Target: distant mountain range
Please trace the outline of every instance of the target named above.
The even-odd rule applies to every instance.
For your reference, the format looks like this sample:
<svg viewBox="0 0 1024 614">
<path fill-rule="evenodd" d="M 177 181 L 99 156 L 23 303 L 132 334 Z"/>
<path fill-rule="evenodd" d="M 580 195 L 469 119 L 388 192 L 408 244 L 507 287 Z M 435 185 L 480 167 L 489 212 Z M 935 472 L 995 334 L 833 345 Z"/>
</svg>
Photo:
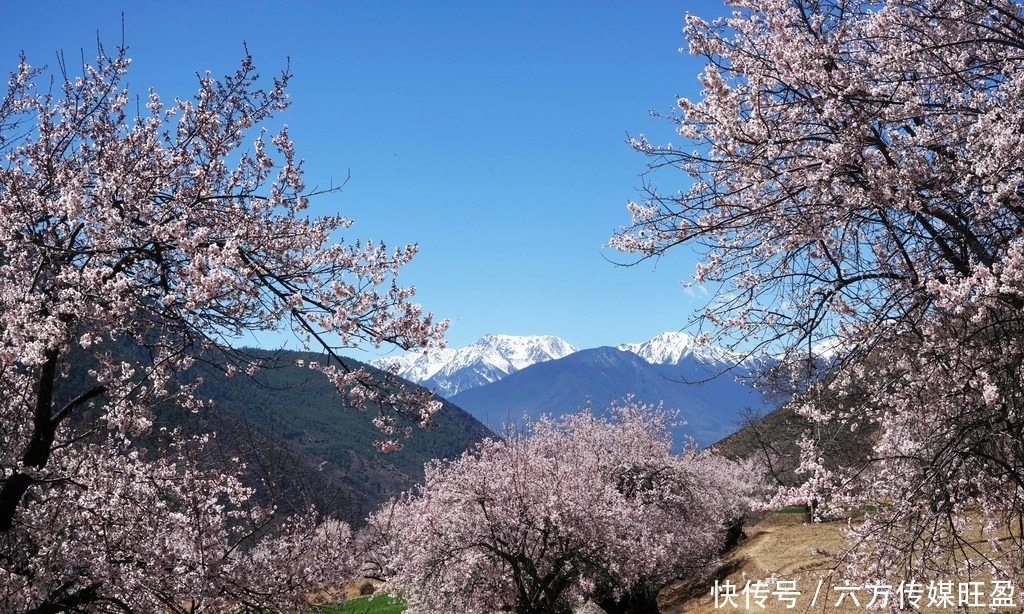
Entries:
<svg viewBox="0 0 1024 614">
<path fill-rule="evenodd" d="M 734 354 L 717 346 L 699 343 L 697 339 L 691 335 L 680 332 L 665 332 L 644 343 L 628 343 L 619 345 L 617 349 L 631 352 L 639 356 L 649 363 L 654 364 L 677 364 L 687 361 L 694 361 L 701 364 L 709 365 L 738 363 L 742 359 Z"/>
<path fill-rule="evenodd" d="M 400 375 L 437 391 L 498 433 L 505 424 L 521 422 L 525 415 L 535 418 L 544 413 L 556 415 L 589 406 L 597 411 L 629 395 L 640 402 L 663 405 L 678 412 L 687 425 L 676 433 L 690 435 L 702 446 L 710 445 L 735 431 L 741 425 L 741 413 L 748 408 L 763 411 L 767 408 L 760 392 L 751 385 L 753 369 L 727 350 L 698 342 L 692 335 L 670 331 L 646 342 L 579 350 L 556 337 L 513 337 L 505 335 L 490 335 L 461 350 L 448 350 L 442 355 L 396 358 Z"/>
<path fill-rule="evenodd" d="M 533 364 L 564 357 L 577 351 L 573 346 L 556 336 L 533 336 L 487 335 L 470 345 L 459 349 L 446 348 L 427 354 L 407 354 L 403 356 L 375 360 L 370 363 L 379 368 L 397 365 L 397 375 L 436 391 L 439 395 L 448 398 L 462 391 L 492 383 Z"/>
</svg>

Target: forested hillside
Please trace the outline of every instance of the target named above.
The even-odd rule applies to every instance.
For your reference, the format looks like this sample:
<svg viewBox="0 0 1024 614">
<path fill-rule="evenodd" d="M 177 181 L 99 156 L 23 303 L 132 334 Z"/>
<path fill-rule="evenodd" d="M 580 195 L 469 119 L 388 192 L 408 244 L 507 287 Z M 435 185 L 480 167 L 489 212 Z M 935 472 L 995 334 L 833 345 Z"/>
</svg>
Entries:
<svg viewBox="0 0 1024 614">
<path fill-rule="evenodd" d="M 257 356 L 276 361 L 277 367 L 263 370 L 253 378 L 238 375 L 229 377 L 212 373 L 204 376 L 203 393 L 214 401 L 215 407 L 207 419 L 214 421 L 225 438 L 225 447 L 243 452 L 262 466 L 253 468 L 283 481 L 289 496 L 312 495 L 315 500 L 335 504 L 349 522 L 357 523 L 381 501 L 406 489 L 422 477 L 424 462 L 430 459 L 454 457 L 490 433 L 482 424 L 446 400 L 436 416 L 437 427 L 428 431 L 416 429 L 397 452 L 381 453 L 373 445 L 382 436 L 372 422 L 377 415 L 374 409 L 357 410 L 345 404 L 324 376 L 310 368 L 296 366 L 297 359 L 307 362 L 320 358 L 315 354 L 290 352 L 276 355 L 265 352 L 253 352 Z"/>
<path fill-rule="evenodd" d="M 323 374 L 308 365 L 324 358 L 312 352 L 273 352 L 248 348 L 244 353 L 264 367 L 251 377 L 239 372 L 229 377 L 217 363 L 200 361 L 183 380 L 203 379 L 196 395 L 208 401 L 209 407 L 192 412 L 166 402 L 156 410 L 156 429 L 142 438 L 151 452 L 167 444 L 166 433 L 180 427 L 189 434 L 215 433 L 202 462 L 207 466 L 227 469 L 244 461 L 249 485 L 256 488 L 260 501 L 296 513 L 311 504 L 356 526 L 383 501 L 405 490 L 422 478 L 424 462 L 432 458 L 452 458 L 492 432 L 477 420 L 446 400 L 435 416 L 436 427 L 428 430 L 414 429 L 399 451 L 383 453 L 373 445 L 382 438 L 372 421 L 379 415 L 375 408 L 359 410 L 346 403 Z M 73 366 L 63 382 L 62 390 L 77 391 L 84 374 L 94 367 L 83 352 L 76 352 Z M 146 358 L 124 344 L 109 344 L 105 349 L 116 359 L 145 362 Z M 363 366 L 374 374 L 377 370 L 353 360 L 346 362 L 351 369 Z M 92 413 L 79 417 L 83 422 L 95 419 Z"/>
</svg>

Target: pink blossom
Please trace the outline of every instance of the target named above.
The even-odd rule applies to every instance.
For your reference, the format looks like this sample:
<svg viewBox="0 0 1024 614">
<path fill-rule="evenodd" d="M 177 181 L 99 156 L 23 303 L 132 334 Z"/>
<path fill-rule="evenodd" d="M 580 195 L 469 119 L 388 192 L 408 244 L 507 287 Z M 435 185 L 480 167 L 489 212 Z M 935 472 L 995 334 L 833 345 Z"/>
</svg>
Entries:
<svg viewBox="0 0 1024 614">
<path fill-rule="evenodd" d="M 652 186 L 644 207 L 631 207 L 632 222 L 618 232 L 612 243 L 645 259 L 688 244 L 703 254 L 695 278 L 721 290 L 700 316 L 724 339 L 808 365 L 808 350 L 826 344 L 843 349 L 824 381 L 801 382 L 800 411 L 815 420 L 843 421 L 878 434 L 858 465 L 828 470 L 812 434 L 804 448 L 805 486 L 792 494 L 797 499 L 817 498 L 830 510 L 868 509 L 864 522 L 853 530 L 852 570 L 868 579 L 976 577 L 979 569 L 1023 587 L 1021 517 L 1024 512 L 1024 410 L 1024 349 L 1022 228 L 1024 59 L 1019 52 L 1024 5 L 1013 0 L 811 1 L 738 1 L 735 14 L 712 24 L 690 17 L 685 28 L 691 51 L 707 60 L 700 99 L 679 101 L 681 114 L 669 118 L 691 142 L 691 154 L 644 144 L 655 171 L 681 170 L 694 179 L 693 187 L 681 196 L 665 197 Z M 984 517 L 986 530 L 972 538 L 967 529 L 974 518 Z M 996 538 L 999 525 L 1010 530 L 1010 548 Z M 989 554 L 975 547 L 977 536 L 991 540 Z"/>
<path fill-rule="evenodd" d="M 697 573 L 714 560 L 722 544 L 726 523 L 743 516 L 758 488 L 758 472 L 685 444 L 682 452 L 674 453 L 666 428 L 670 417 L 659 410 L 627 401 L 600 417 L 587 413 L 539 421 L 501 440 L 487 440 L 455 461 L 430 463 L 423 486 L 371 516 L 370 562 L 408 602 L 410 612 L 459 611 L 565 611 L 576 602 L 592 600 L 613 612 L 626 602 L 653 604 L 659 589 L 677 576 Z"/>
<path fill-rule="evenodd" d="M 121 49 L 112 57 L 101 51 L 96 63 L 51 88 L 34 86 L 44 75 L 22 60 L 0 102 L 0 453 L 0 610 L 15 611 L 70 609 L 96 611 L 223 611 L 240 608 L 305 609 L 311 594 L 340 586 L 350 572 L 348 527 L 314 512 L 287 519 L 256 503 L 236 472 L 217 471 L 199 460 L 214 434 L 191 436 L 164 428 L 153 434 L 154 408 L 162 403 L 195 412 L 210 410 L 189 370 L 197 359 L 232 372 L 252 374 L 259 364 L 230 346 L 249 333 L 287 328 L 329 358 L 309 365 L 327 374 L 342 393 L 380 411 L 389 449 L 409 432 L 393 420 L 427 426 L 438 404 L 425 394 L 396 387 L 342 361 L 338 351 L 363 344 L 423 348 L 439 346 L 445 326 L 412 302 L 413 290 L 397 284 L 395 275 L 415 255 L 416 248 L 330 241 L 352 223 L 340 215 L 306 216 L 310 196 L 287 127 L 267 136 L 267 125 L 288 106 L 287 71 L 264 83 L 247 55 L 236 72 L 219 79 L 201 74 L 194 98 L 165 101 L 151 91 L 138 112 L 124 81 L 130 62 Z"/>
</svg>

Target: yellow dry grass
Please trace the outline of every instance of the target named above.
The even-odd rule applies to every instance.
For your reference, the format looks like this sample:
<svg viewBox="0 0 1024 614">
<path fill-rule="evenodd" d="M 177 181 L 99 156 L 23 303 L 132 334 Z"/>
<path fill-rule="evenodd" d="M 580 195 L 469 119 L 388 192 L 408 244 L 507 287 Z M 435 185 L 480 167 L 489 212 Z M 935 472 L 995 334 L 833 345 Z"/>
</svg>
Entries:
<svg viewBox="0 0 1024 614">
<path fill-rule="evenodd" d="M 802 514 L 768 514 L 745 528 L 747 538 L 724 556 L 720 567 L 710 578 L 677 583 L 665 589 L 658 598 L 661 614 L 730 614 L 792 612 L 847 614 L 855 612 L 864 613 L 881 610 L 867 608 L 872 592 L 867 588 L 857 591 L 843 591 L 844 581 L 830 582 L 830 573 L 836 566 L 836 555 L 846 551 L 847 546 L 844 536 L 846 521 L 807 524 Z M 748 604 L 742 591 L 747 582 L 768 579 L 774 575 L 778 580 L 795 581 L 795 605 L 791 608 L 777 595 L 771 594 L 775 587 L 767 589 L 763 608 L 752 601 Z M 989 612 L 990 586 L 984 586 L 984 595 L 971 598 L 985 606 L 956 608 L 959 585 L 951 588 L 954 604 L 948 607 L 922 607 L 916 612 Z M 727 603 L 720 589 L 716 607 L 713 591 L 715 579 L 722 587 L 727 581 L 736 587 L 736 597 Z M 1015 606 L 991 609 L 995 612 L 1014 613 L 1023 611 L 1024 596 L 1018 594 L 1014 599 Z M 890 601 L 897 601 L 894 588 L 890 593 Z M 925 595 L 920 602 L 922 606 L 928 603 Z M 851 594 L 858 599 L 856 605 L 851 598 Z"/>
</svg>

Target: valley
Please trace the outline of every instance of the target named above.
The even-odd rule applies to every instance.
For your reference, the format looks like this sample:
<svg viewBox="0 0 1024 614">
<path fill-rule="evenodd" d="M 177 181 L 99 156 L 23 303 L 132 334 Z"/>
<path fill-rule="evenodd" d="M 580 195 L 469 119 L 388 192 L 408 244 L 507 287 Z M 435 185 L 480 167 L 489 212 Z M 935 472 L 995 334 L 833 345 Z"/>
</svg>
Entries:
<svg viewBox="0 0 1024 614">
<path fill-rule="evenodd" d="M 710 445 L 739 429 L 747 412 L 766 413 L 769 404 L 755 385 L 757 366 L 753 361 L 744 361 L 721 348 L 700 344 L 693 336 L 683 333 L 664 333 L 646 342 L 577 350 L 557 337 L 516 337 L 489 334 L 467 348 L 442 350 L 435 355 L 420 355 L 385 359 L 373 362 L 378 367 L 397 366 L 399 375 L 445 395 L 448 390 L 456 391 L 447 398 L 498 433 L 544 414 L 555 416 L 589 407 L 598 412 L 613 402 L 632 397 L 636 402 L 662 406 L 677 413 L 683 425 L 672 430 L 676 442 L 691 436 L 701 447 Z M 459 382 L 458 386 L 441 385 L 437 382 Z"/>
</svg>

